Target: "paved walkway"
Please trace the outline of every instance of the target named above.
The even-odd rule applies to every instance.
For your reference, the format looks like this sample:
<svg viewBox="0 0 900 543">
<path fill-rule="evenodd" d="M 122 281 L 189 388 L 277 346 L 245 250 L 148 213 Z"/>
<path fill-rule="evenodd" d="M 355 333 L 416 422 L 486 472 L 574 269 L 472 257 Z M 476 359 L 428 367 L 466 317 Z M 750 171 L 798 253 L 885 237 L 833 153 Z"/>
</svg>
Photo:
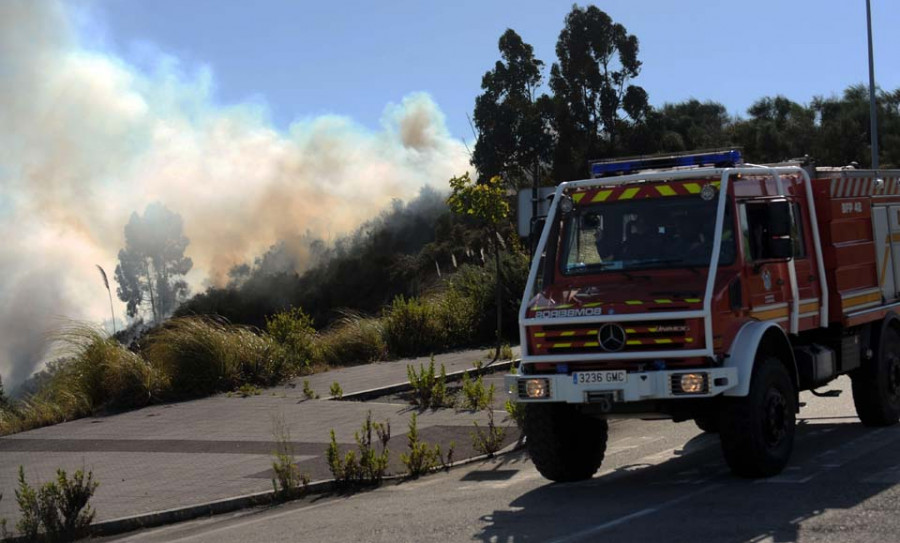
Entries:
<svg viewBox="0 0 900 543">
<path fill-rule="evenodd" d="M 285 386 L 265 390 L 261 395 L 245 398 L 223 395 L 187 402 L 153 406 L 122 414 L 84 419 L 0 438 L 0 518 L 8 518 L 12 526 L 17 515 L 14 491 L 18 467 L 24 466 L 27 479 L 34 485 L 53 478 L 56 468 L 92 470 L 100 485 L 92 502 L 100 521 L 198 504 L 271 489 L 271 452 L 276 449 L 275 425 L 280 420 L 288 431 L 299 468 L 315 481 L 331 478 L 324 457 L 331 428 L 346 451 L 355 447 L 354 435 L 370 410 L 375 421 L 391 421 L 391 472 L 403 472 L 399 457 L 406 448 L 406 432 L 410 414 L 417 411 L 421 439 L 447 447 L 455 442 L 455 461 L 476 454 L 470 441 L 474 422 L 485 425 L 488 414 L 444 409 L 419 412 L 406 403 L 388 400 L 362 402 L 350 401 L 307 400 L 302 396 L 302 377 Z M 343 368 L 306 377 L 315 391 L 325 398 L 332 382 L 338 381 L 345 394 L 406 382 L 406 364 L 428 364 L 428 357 Z M 476 359 L 485 359 L 487 349 L 435 356 L 436 367 L 443 363 L 448 373 L 469 368 Z M 497 412 L 496 420 L 511 426 L 503 412 Z M 519 436 L 515 430 L 508 432 L 507 443 Z"/>
</svg>

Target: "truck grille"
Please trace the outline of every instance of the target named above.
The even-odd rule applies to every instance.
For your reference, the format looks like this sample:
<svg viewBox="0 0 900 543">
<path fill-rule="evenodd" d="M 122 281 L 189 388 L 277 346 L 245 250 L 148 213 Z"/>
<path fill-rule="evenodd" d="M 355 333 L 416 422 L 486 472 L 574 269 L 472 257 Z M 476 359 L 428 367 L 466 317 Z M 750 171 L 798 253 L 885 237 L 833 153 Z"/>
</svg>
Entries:
<svg viewBox="0 0 900 543">
<path fill-rule="evenodd" d="M 624 345 L 618 352 L 631 352 L 702 348 L 699 325 L 690 326 L 685 320 L 667 320 L 665 321 L 640 321 L 619 324 L 625 332 Z M 529 336 L 533 353 L 537 355 L 562 354 L 608 353 L 612 351 L 603 347 L 598 336 L 602 324 L 583 327 L 575 327 L 568 325 L 533 327 L 529 328 Z"/>
</svg>

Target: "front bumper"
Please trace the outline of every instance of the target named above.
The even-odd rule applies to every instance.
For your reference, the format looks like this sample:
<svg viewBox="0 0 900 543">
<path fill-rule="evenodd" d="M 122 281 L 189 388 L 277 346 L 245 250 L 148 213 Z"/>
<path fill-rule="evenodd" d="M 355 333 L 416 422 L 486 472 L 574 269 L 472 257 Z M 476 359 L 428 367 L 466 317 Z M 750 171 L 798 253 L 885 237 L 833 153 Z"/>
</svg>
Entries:
<svg viewBox="0 0 900 543">
<path fill-rule="evenodd" d="M 713 368 L 651 371 L 627 373 L 627 378 L 624 382 L 576 384 L 572 374 L 507 375 L 504 380 L 505 388 L 516 402 L 563 402 L 576 404 L 593 403 L 598 393 L 612 393 L 615 402 L 637 402 L 646 400 L 700 398 L 717 396 L 738 385 L 738 373 L 736 368 L 717 367 Z M 707 373 L 707 389 L 701 393 L 686 393 L 673 390 L 673 376 L 677 377 L 686 373 Z M 549 396 L 542 398 L 529 398 L 521 396 L 519 383 L 530 379 L 546 379 L 549 385 Z"/>
</svg>

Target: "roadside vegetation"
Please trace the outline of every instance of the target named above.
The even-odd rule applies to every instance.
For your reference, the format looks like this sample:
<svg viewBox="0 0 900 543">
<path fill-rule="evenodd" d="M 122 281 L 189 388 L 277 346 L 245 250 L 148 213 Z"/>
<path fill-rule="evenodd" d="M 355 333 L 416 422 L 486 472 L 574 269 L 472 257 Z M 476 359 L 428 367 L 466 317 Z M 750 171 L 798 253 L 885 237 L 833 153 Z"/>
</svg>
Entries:
<svg viewBox="0 0 900 543">
<path fill-rule="evenodd" d="M 477 337 L 481 325 L 474 309 L 489 302 L 477 300 L 480 271 L 472 269 L 457 273 L 444 290 L 423 298 L 398 298 L 377 318 L 348 313 L 330 327 L 318 332 L 313 326 L 312 319 L 300 308 L 290 308 L 268 318 L 264 329 L 230 323 L 221 317 L 193 316 L 172 318 L 126 347 L 94 326 L 73 323 L 55 337 L 56 359 L 31 381 L 32 392 L 18 401 L 0 395 L 0 436 L 88 416 L 142 407 L 150 404 L 195 398 L 217 393 L 230 393 L 242 397 L 258 395 L 263 387 L 275 386 L 295 377 L 333 367 L 440 351 L 466 345 L 466 337 Z M 303 389 L 307 398 L 319 397 L 308 386 Z M 331 396 L 341 397 L 340 385 L 331 389 Z M 443 403 L 438 394 L 436 405 Z"/>
<path fill-rule="evenodd" d="M 280 501 L 289 500 L 304 494 L 310 482 L 309 474 L 301 472 L 298 466 L 290 433 L 282 415 L 278 415 L 272 419 L 272 430 L 276 445 L 276 449 L 272 452 L 273 458 L 272 466 L 273 472 L 272 482 L 275 500 Z"/>
<path fill-rule="evenodd" d="M 337 442 L 334 430 L 330 431 L 330 443 L 326 451 L 326 459 L 334 479 L 338 485 L 344 489 L 348 489 L 358 486 L 368 486 L 380 484 L 388 469 L 390 453 L 388 446 L 391 436 L 391 429 L 389 421 L 382 423 L 373 421 L 370 410 L 360 430 L 355 433 L 356 450 L 342 452 Z"/>
<path fill-rule="evenodd" d="M 29 542 L 65 542 L 78 540 L 88 535 L 95 513 L 89 503 L 99 483 L 93 480 L 93 474 L 89 471 L 85 474 L 83 470 L 77 470 L 70 479 L 65 470 L 57 469 L 55 480 L 44 483 L 38 488 L 32 487 L 26 480 L 23 467 L 20 466 L 18 474 L 18 487 L 15 491 L 20 517 L 15 527 L 21 540 Z M 5 521 L 0 524 L 0 535 L 7 537 Z"/>
</svg>

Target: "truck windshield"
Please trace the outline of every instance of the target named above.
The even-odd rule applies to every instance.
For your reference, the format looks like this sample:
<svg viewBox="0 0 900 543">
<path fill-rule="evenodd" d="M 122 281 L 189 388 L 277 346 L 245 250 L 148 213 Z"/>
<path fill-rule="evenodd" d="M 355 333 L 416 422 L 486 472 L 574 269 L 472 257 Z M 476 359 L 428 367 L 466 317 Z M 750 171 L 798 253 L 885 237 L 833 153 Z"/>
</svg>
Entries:
<svg viewBox="0 0 900 543">
<path fill-rule="evenodd" d="M 564 230 L 564 246 L 561 256 L 561 271 L 567 275 L 655 268 L 685 268 L 708 267 L 710 263 L 717 199 L 707 201 L 695 196 L 686 196 L 620 201 L 576 208 L 566 219 Z M 726 206 L 719 266 L 730 265 L 735 260 L 735 250 L 731 205 Z"/>
</svg>

